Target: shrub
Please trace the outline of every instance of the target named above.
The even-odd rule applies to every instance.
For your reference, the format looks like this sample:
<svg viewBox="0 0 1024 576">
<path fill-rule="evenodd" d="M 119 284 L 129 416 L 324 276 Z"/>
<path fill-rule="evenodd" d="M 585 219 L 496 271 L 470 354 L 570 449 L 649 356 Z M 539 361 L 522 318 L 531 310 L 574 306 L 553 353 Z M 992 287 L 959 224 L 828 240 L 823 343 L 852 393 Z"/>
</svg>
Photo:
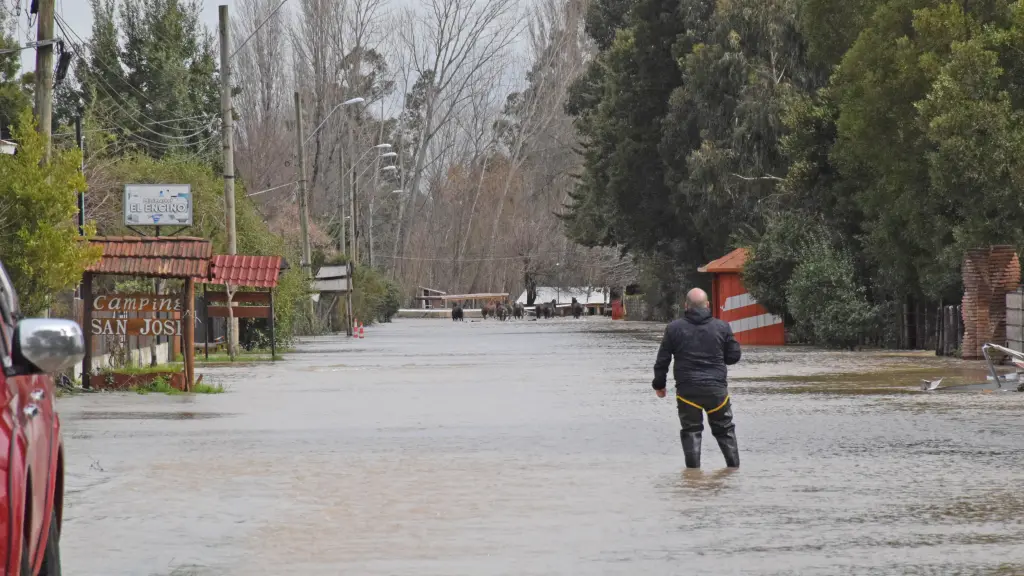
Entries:
<svg viewBox="0 0 1024 576">
<path fill-rule="evenodd" d="M 787 301 L 787 286 L 797 266 L 804 257 L 804 253 L 812 236 L 825 237 L 825 233 L 815 224 L 808 224 L 808 217 L 797 214 L 785 214 L 771 220 L 762 235 L 748 247 L 749 253 L 742 275 L 744 285 L 755 299 L 771 313 L 784 316 L 788 316 Z"/>
<path fill-rule="evenodd" d="M 820 345 L 842 347 L 853 347 L 871 329 L 877 318 L 876 310 L 867 300 L 865 288 L 856 282 L 853 262 L 847 254 L 838 251 L 825 239 L 819 237 L 807 244 L 785 288 L 787 309 L 797 324 L 796 328 L 801 335 Z"/>
<path fill-rule="evenodd" d="M 376 321 L 389 321 L 397 310 L 400 303 L 400 289 L 395 283 L 387 279 L 382 272 L 373 268 L 356 266 L 354 272 L 355 292 L 353 296 L 353 306 L 355 317 L 366 323 L 372 323 Z"/>
</svg>

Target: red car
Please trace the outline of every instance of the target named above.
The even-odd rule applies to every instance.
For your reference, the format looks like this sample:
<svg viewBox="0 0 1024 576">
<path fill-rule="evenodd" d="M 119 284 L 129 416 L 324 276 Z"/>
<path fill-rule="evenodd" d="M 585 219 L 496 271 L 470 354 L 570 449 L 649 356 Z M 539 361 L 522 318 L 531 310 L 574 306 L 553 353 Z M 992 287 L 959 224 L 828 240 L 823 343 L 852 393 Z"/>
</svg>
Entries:
<svg viewBox="0 0 1024 576">
<path fill-rule="evenodd" d="M 52 374 L 69 369 L 83 358 L 84 342 L 81 328 L 76 322 L 58 319 L 19 319 L 18 297 L 6 272 L 0 264 L 0 360 L 3 366 L 0 376 L 4 407 L 0 412 L 0 465 L 4 489 L 0 494 L 0 556 L 5 576 L 59 576 L 61 572 L 59 541 L 61 529 L 64 480 L 64 461 L 59 419 L 54 406 L 55 386 Z"/>
</svg>

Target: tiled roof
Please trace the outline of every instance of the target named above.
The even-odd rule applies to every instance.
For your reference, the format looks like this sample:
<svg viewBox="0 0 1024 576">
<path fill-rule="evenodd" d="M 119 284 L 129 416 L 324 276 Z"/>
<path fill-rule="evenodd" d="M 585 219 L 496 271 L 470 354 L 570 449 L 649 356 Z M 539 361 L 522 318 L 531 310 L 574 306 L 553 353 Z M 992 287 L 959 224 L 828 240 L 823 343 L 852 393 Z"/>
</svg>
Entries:
<svg viewBox="0 0 1024 576">
<path fill-rule="evenodd" d="M 281 256 L 275 256 L 215 255 L 211 262 L 210 283 L 217 284 L 229 284 L 237 286 L 258 287 L 273 287 L 277 285 L 281 264 Z"/>
<path fill-rule="evenodd" d="M 88 268 L 88 272 L 104 274 L 131 275 L 171 278 L 206 278 L 209 272 L 209 265 L 212 247 L 209 241 L 201 238 L 187 237 L 111 237 L 95 237 L 89 241 L 102 247 L 103 255 L 100 261 Z"/>
<path fill-rule="evenodd" d="M 702 267 L 698 268 L 698 272 L 707 273 L 717 273 L 740 272 L 743 270 L 747 257 L 747 250 L 744 248 L 738 248 L 728 254 L 709 263 Z"/>
</svg>

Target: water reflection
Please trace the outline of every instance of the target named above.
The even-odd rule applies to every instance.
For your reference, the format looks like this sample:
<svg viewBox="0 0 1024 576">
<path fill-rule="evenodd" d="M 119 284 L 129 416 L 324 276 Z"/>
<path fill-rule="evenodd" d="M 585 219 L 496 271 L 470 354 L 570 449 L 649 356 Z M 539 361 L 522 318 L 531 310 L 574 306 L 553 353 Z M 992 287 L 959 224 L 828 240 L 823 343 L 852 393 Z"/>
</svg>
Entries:
<svg viewBox="0 0 1024 576">
<path fill-rule="evenodd" d="M 1024 498 L 1015 486 L 1024 462 L 1024 394 L 922 394 L 918 389 L 921 377 L 973 378 L 980 366 L 916 354 L 824 352 L 803 348 L 750 349 L 734 371 L 732 388 L 743 467 L 727 470 L 711 434 L 705 436 L 702 470 L 684 470 L 674 402 L 657 400 L 650 391 L 651 364 L 660 327 L 590 319 L 540 322 L 405 321 L 367 331 L 366 339 L 320 338 L 305 342 L 284 363 L 206 369 L 232 393 L 194 396 L 186 408 L 174 397 L 101 394 L 60 399 L 67 445 L 68 495 L 63 545 L 68 573 L 91 575 L 199 573 L 225 575 L 282 574 L 436 575 L 665 574 L 1024 574 Z"/>
</svg>

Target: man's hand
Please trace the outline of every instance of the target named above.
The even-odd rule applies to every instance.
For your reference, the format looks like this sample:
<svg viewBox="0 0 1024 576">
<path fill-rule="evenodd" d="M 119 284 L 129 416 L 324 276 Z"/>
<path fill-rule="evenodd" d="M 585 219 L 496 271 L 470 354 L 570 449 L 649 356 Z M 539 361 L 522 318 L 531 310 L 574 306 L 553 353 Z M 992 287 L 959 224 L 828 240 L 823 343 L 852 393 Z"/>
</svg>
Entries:
<svg viewBox="0 0 1024 576">
<path fill-rule="evenodd" d="M 666 396 L 666 390 L 664 389 L 656 389 L 655 392 L 658 398 L 665 398 Z"/>
</svg>

